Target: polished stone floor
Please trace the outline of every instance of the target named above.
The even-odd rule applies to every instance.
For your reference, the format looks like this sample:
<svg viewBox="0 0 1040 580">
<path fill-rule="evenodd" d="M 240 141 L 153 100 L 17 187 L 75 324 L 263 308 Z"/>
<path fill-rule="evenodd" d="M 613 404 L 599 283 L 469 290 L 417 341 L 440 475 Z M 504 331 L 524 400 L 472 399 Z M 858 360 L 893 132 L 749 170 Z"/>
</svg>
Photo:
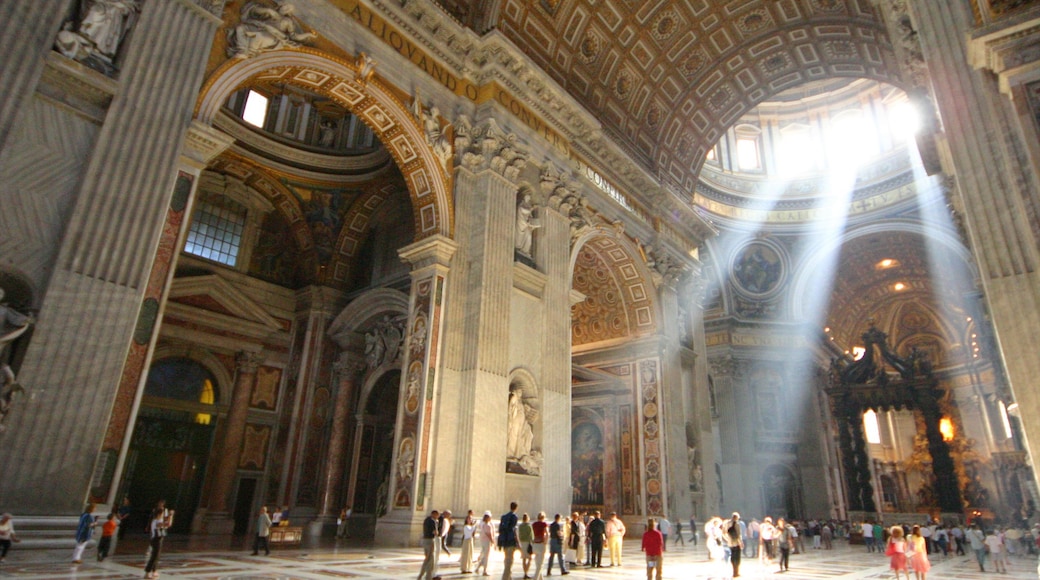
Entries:
<svg viewBox="0 0 1040 580">
<path fill-rule="evenodd" d="M 314 579 L 321 578 L 406 579 L 416 578 L 422 558 L 421 550 L 362 546 L 346 541 L 325 541 L 306 547 L 277 549 L 268 557 L 253 557 L 243 543 L 199 538 L 194 539 L 168 538 L 160 562 L 161 577 L 190 580 L 245 579 Z M 102 563 L 96 562 L 94 549 L 89 549 L 82 565 L 69 564 L 70 552 L 19 550 L 16 544 L 0 568 L 0 577 L 33 580 L 73 578 L 98 579 L 143 577 L 145 543 L 137 539 L 122 542 L 117 554 Z M 884 555 L 867 553 L 863 546 L 848 546 L 838 541 L 832 551 L 814 550 L 792 556 L 788 573 L 777 573 L 775 565 L 764 566 L 755 559 L 746 559 L 741 569 L 741 578 L 768 578 L 779 580 L 893 578 Z M 1007 575 L 998 575 L 989 568 L 982 574 L 973 559 L 964 556 L 935 561 L 928 578 L 968 580 L 999 577 L 1020 580 L 1038 578 L 1036 557 L 1014 558 Z M 665 556 L 664 579 L 719 579 L 732 577 L 731 568 L 708 562 L 703 547 L 686 546 L 671 547 Z M 637 540 L 626 542 L 622 567 L 595 569 L 573 568 L 569 576 L 572 580 L 639 578 L 646 574 Z M 453 556 L 441 558 L 439 572 L 444 580 L 474 577 L 458 573 L 458 550 L 453 550 Z M 490 578 L 501 578 L 502 554 L 494 552 Z M 514 566 L 514 578 L 522 578 L 518 561 Z"/>
</svg>

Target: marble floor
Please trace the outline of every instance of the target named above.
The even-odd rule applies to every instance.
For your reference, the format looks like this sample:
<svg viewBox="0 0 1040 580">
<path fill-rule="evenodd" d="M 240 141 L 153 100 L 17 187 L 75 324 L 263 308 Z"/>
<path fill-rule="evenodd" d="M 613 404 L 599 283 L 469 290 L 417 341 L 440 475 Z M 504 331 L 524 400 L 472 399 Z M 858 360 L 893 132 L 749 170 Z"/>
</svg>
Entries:
<svg viewBox="0 0 1040 580">
<path fill-rule="evenodd" d="M 160 562 L 161 578 L 193 580 L 242 579 L 254 580 L 340 578 L 371 579 L 407 579 L 416 577 L 422 560 L 421 550 L 363 546 L 344 541 L 337 543 L 326 541 L 306 547 L 277 549 L 268 557 L 253 557 L 242 542 L 217 545 L 211 540 L 168 538 Z M 122 579 L 143 578 L 145 542 L 133 540 L 123 542 L 118 554 L 101 563 L 96 562 L 94 549 L 88 549 L 83 565 L 71 565 L 66 552 L 19 550 L 17 544 L 0 567 L 0 577 L 30 580 L 77 578 L 88 579 Z M 867 553 L 863 546 L 849 546 L 839 542 L 832 551 L 814 550 L 792 556 L 790 572 L 779 574 L 774 566 L 763 567 L 756 559 L 744 559 L 740 578 L 785 580 L 894 578 L 883 555 Z M 1007 574 L 1001 576 L 989 569 L 983 574 L 973 560 L 964 556 L 935 561 L 928 578 L 968 580 L 999 577 L 1020 580 L 1038 578 L 1036 557 L 1014 558 Z M 664 579 L 718 579 L 731 577 L 731 569 L 707 561 L 704 548 L 688 546 L 671 547 L 665 556 Z M 626 542 L 622 567 L 595 569 L 573 568 L 568 577 L 573 580 L 640 578 L 645 572 L 637 540 Z M 441 557 L 439 573 L 443 579 L 473 578 L 472 574 L 459 574 L 457 548 L 451 557 Z M 501 578 L 502 554 L 494 551 L 490 578 Z M 514 578 L 522 578 L 518 561 L 514 566 Z"/>
</svg>

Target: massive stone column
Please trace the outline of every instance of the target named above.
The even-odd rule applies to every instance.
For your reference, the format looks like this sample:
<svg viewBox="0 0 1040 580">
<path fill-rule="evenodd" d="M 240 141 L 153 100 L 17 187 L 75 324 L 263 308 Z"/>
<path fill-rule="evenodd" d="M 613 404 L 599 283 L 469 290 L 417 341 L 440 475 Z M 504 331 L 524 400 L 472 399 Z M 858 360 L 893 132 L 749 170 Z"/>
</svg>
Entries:
<svg viewBox="0 0 1040 580">
<path fill-rule="evenodd" d="M 23 513 L 78 513 L 87 497 L 105 430 L 97 426 L 107 423 L 135 327 L 148 327 L 150 313 L 140 308 L 174 189 L 177 163 L 219 19 L 189 0 L 144 3 L 120 68 L 118 89 L 109 107 L 68 223 L 32 341 L 20 372 L 20 381 L 37 394 L 22 414 L 11 417 L 0 459 L 5 468 L 0 495 Z"/>
<path fill-rule="evenodd" d="M 976 24 L 971 5 L 968 1 L 945 2 L 911 0 L 910 5 L 931 77 L 949 152 L 947 171 L 956 175 L 958 202 L 963 204 L 965 220 L 1010 383 L 1023 417 L 1040 415 L 1040 391 L 1031 385 L 1040 374 L 1040 358 L 1034 353 L 1034 339 L 1040 324 L 1040 282 L 1036 209 L 1038 205 L 1037 166 L 1029 161 L 1021 136 L 1022 130 L 1008 97 L 1000 93 L 997 77 L 986 71 L 975 71 L 968 61 L 965 43 Z M 1022 422 L 1034 466 L 1040 462 L 1040 421 Z"/>
<path fill-rule="evenodd" d="M 448 314 L 450 318 L 445 337 L 444 376 L 441 386 L 442 397 L 437 418 L 439 430 L 435 481 L 430 482 L 438 506 L 501 506 L 504 498 L 507 437 L 506 421 L 509 392 L 510 351 L 510 323 L 514 260 L 514 238 L 518 188 L 516 171 L 508 171 L 500 150 L 513 146 L 492 118 L 478 125 L 476 132 L 487 137 L 475 141 L 472 148 L 458 151 L 468 162 L 459 164 L 455 174 L 456 238 L 458 244 Z M 502 428 L 487 429 L 489 422 Z"/>
<path fill-rule="evenodd" d="M 662 308 L 663 316 L 659 350 L 661 354 L 661 406 L 663 421 L 662 437 L 664 445 L 662 453 L 665 460 L 665 480 L 667 484 L 667 501 L 662 514 L 674 520 L 685 517 L 690 510 L 690 474 L 686 440 L 686 427 L 687 419 L 683 388 L 683 361 L 679 337 L 679 325 L 684 322 L 680 316 L 677 288 L 679 280 L 673 275 L 662 282 L 658 289 L 658 294 Z"/>
<path fill-rule="evenodd" d="M 281 502 L 290 506 L 297 521 L 317 514 L 323 476 L 326 469 L 324 450 L 332 417 L 333 364 L 341 348 L 327 332 L 341 305 L 342 295 L 339 290 L 321 286 L 311 286 L 297 291 L 297 332 L 303 333 L 298 342 L 299 352 L 292 354 L 300 360 L 297 378 L 297 397 L 293 412 L 295 416 L 293 430 L 290 436 L 290 454 L 286 462 L 285 493 Z M 312 527 L 311 532 L 320 531 Z"/>
<path fill-rule="evenodd" d="M 208 163 L 232 144 L 231 138 L 208 126 L 195 122 L 186 136 L 173 193 L 148 281 L 140 306 L 142 324 L 136 329 L 126 357 L 96 470 L 100 477 L 96 477 L 91 489 L 92 501 L 115 505 L 118 500 L 115 496 L 125 463 L 132 433 L 159 331 L 159 322 L 162 318 L 179 251 L 183 247 L 201 172 Z"/>
<path fill-rule="evenodd" d="M 44 69 L 43 64 L 44 58 L 51 49 L 69 3 L 65 0 L 6 0 L 0 4 L 0 54 L 5 55 L 0 61 L 0 77 L 3 81 L 5 97 L 0 98 L 0 150 L 3 146 L 20 109 L 34 91 Z"/>
<path fill-rule="evenodd" d="M 572 504 L 571 441 L 572 403 L 571 394 L 571 304 L 578 297 L 572 296 L 572 273 L 570 267 L 570 224 L 568 218 L 559 211 L 559 198 L 550 197 L 537 214 L 541 226 L 538 231 L 535 258 L 539 271 L 545 274 L 545 285 L 542 297 L 541 346 L 542 440 L 547 451 L 541 477 L 541 497 L 543 506 L 554 511 L 565 509 Z"/>
<path fill-rule="evenodd" d="M 442 430 L 450 431 L 458 427 L 435 421 L 439 405 L 446 396 L 439 393 L 437 386 L 440 379 L 444 325 L 444 304 L 448 291 L 448 274 L 457 243 L 440 235 L 427 238 L 399 250 L 400 257 L 412 265 L 412 283 L 403 359 L 403 372 L 395 434 L 395 446 L 392 458 L 389 497 L 389 513 L 377 522 L 376 537 L 381 542 L 411 546 L 420 535 L 424 512 L 430 509 L 430 489 L 433 463 L 443 454 L 458 453 L 453 449 L 436 448 L 435 439 Z"/>
<path fill-rule="evenodd" d="M 239 460 L 248 414 L 250 398 L 256 378 L 257 369 L 264 359 L 262 353 L 242 351 L 236 357 L 237 373 L 227 416 L 224 420 L 223 431 L 222 449 L 210 489 L 208 515 L 210 519 L 208 530 L 213 533 L 229 533 L 232 525 L 229 509 L 231 497 Z"/>
<path fill-rule="evenodd" d="M 326 470 L 319 493 L 318 514 L 323 524 L 335 521 L 339 511 L 346 502 L 341 496 L 341 490 L 348 457 L 352 451 L 348 441 L 351 405 L 358 398 L 356 393 L 359 374 L 365 367 L 362 360 L 354 353 L 344 352 L 334 366 L 334 381 L 337 385 L 332 411 L 333 415 L 325 461 Z"/>
</svg>

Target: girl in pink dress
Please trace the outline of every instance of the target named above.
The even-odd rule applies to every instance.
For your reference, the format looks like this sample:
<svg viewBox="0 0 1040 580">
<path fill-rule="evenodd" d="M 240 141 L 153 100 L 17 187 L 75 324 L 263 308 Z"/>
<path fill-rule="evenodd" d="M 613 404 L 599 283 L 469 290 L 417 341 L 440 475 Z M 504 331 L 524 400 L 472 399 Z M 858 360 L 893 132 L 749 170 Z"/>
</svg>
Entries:
<svg viewBox="0 0 1040 580">
<path fill-rule="evenodd" d="M 909 573 L 907 563 L 906 551 L 907 545 L 902 527 L 898 525 L 891 527 L 889 542 L 885 553 L 890 557 L 890 563 L 891 569 L 895 572 L 897 580 L 900 578 L 900 572 L 902 571 L 907 580 L 909 580 Z"/>
<path fill-rule="evenodd" d="M 912 554 L 908 560 L 915 573 L 916 580 L 926 580 L 928 571 L 930 570 L 930 562 L 927 555 L 926 539 L 920 534 L 920 526 L 916 525 L 912 528 L 911 535 L 908 542 Z"/>
</svg>

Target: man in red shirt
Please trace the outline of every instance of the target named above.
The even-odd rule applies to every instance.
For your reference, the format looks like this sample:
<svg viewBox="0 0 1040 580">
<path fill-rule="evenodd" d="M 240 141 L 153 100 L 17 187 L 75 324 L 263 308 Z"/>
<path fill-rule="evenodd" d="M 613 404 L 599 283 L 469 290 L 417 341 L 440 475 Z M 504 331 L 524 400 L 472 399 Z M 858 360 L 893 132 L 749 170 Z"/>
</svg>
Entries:
<svg viewBox="0 0 1040 580">
<path fill-rule="evenodd" d="M 661 580 L 662 576 L 663 552 L 663 546 L 664 542 L 662 534 L 657 528 L 656 522 L 652 517 L 648 521 L 647 529 L 644 533 L 642 539 L 642 545 L 641 549 L 645 552 L 647 565 L 647 580 L 652 580 L 656 570 L 656 580 Z"/>
</svg>

